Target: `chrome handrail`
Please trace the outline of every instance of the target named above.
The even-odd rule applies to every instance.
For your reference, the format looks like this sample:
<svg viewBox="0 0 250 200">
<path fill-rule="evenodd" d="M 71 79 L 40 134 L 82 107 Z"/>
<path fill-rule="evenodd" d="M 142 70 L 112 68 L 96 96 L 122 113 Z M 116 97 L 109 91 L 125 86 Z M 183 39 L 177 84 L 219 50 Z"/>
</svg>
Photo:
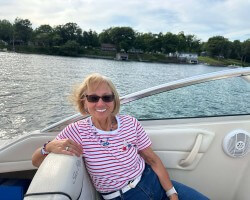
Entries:
<svg viewBox="0 0 250 200">
<path fill-rule="evenodd" d="M 125 104 L 133 101 L 153 95 L 172 90 L 184 87 L 214 80 L 216 80 L 235 77 L 246 76 L 250 76 L 250 67 L 245 67 L 247 68 L 239 68 L 226 70 L 215 72 L 199 75 L 182 79 L 176 81 L 172 81 L 168 83 L 163 84 L 153 87 L 136 92 L 126 95 L 120 98 L 121 102 L 121 104 Z M 64 119 L 45 128 L 46 129 L 40 130 L 43 132 L 49 132 L 60 129 L 66 126 L 66 125 L 84 118 L 87 116 L 83 116 L 79 113 Z"/>
</svg>

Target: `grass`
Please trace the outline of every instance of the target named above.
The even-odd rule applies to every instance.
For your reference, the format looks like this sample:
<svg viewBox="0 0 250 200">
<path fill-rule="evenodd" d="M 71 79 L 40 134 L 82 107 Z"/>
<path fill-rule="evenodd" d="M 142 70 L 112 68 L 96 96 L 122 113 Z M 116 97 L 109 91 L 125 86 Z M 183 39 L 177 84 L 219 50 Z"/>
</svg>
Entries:
<svg viewBox="0 0 250 200">
<path fill-rule="evenodd" d="M 232 59 L 217 58 L 207 57 L 200 56 L 198 59 L 200 63 L 205 63 L 209 65 L 224 66 L 234 65 L 235 66 L 242 66 L 242 64 L 240 60 Z M 250 63 L 244 63 L 243 66 L 250 66 Z"/>
</svg>

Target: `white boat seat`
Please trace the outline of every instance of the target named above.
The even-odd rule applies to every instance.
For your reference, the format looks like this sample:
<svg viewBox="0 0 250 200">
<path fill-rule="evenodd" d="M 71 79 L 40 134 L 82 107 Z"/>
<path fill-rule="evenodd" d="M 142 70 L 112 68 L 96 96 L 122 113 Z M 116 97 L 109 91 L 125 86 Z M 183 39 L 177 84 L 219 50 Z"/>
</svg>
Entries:
<svg viewBox="0 0 250 200">
<path fill-rule="evenodd" d="M 91 182 L 85 167 L 82 157 L 71 156 L 60 154 L 56 154 L 50 153 L 45 159 L 37 171 L 31 183 L 25 196 L 24 200 L 59 200 L 74 200 L 78 199 L 83 200 L 96 200 L 96 192 Z"/>
</svg>

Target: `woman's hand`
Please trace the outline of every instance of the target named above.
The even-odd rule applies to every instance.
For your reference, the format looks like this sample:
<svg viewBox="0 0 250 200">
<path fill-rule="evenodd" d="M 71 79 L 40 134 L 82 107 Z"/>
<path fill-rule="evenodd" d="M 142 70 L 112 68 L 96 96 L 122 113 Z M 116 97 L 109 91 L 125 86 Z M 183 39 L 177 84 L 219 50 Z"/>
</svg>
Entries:
<svg viewBox="0 0 250 200">
<path fill-rule="evenodd" d="M 54 140 L 50 142 L 47 144 L 45 149 L 46 151 L 60 154 L 73 155 L 75 155 L 79 157 L 82 155 L 82 146 L 74 141 L 70 139 L 66 139 L 58 140 L 54 139 Z"/>
</svg>

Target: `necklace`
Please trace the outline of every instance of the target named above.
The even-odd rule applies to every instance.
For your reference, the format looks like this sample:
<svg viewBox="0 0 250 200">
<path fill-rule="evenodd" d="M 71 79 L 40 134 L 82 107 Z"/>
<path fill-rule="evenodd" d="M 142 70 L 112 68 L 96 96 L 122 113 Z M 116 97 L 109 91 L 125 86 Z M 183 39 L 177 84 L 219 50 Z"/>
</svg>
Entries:
<svg viewBox="0 0 250 200">
<path fill-rule="evenodd" d="M 114 129 L 114 121 L 112 119 L 110 127 L 110 131 L 113 131 Z"/>
<path fill-rule="evenodd" d="M 98 131 L 97 132 L 97 128 L 94 125 L 93 120 L 91 124 L 91 125 L 94 130 L 94 136 L 101 145 L 107 149 L 110 153 L 112 155 L 118 160 L 119 160 L 116 156 L 111 153 L 108 147 L 109 147 L 110 143 L 109 139 L 110 139 L 109 137 L 105 138 L 99 138 L 101 137 L 96 135 Z M 122 147 L 116 147 L 117 151 L 123 152 L 129 150 L 132 146 L 136 147 L 136 145 L 131 145 L 133 144 L 129 143 L 125 140 L 123 140 L 123 144 Z M 115 127 L 114 128 L 115 122 L 116 121 L 112 120 L 110 126 L 110 131 L 113 131 Z"/>
<path fill-rule="evenodd" d="M 106 131 L 106 130 L 111 131 L 113 131 L 115 127 L 114 128 L 115 122 L 115 120 L 111 119 L 110 129 L 109 130 L 108 125 L 106 129 L 107 130 L 103 129 L 102 129 L 103 128 L 99 125 L 101 129 L 100 130 L 102 130 Z M 92 120 L 92 127 L 93 125 L 96 129 L 96 125 Z"/>
</svg>

